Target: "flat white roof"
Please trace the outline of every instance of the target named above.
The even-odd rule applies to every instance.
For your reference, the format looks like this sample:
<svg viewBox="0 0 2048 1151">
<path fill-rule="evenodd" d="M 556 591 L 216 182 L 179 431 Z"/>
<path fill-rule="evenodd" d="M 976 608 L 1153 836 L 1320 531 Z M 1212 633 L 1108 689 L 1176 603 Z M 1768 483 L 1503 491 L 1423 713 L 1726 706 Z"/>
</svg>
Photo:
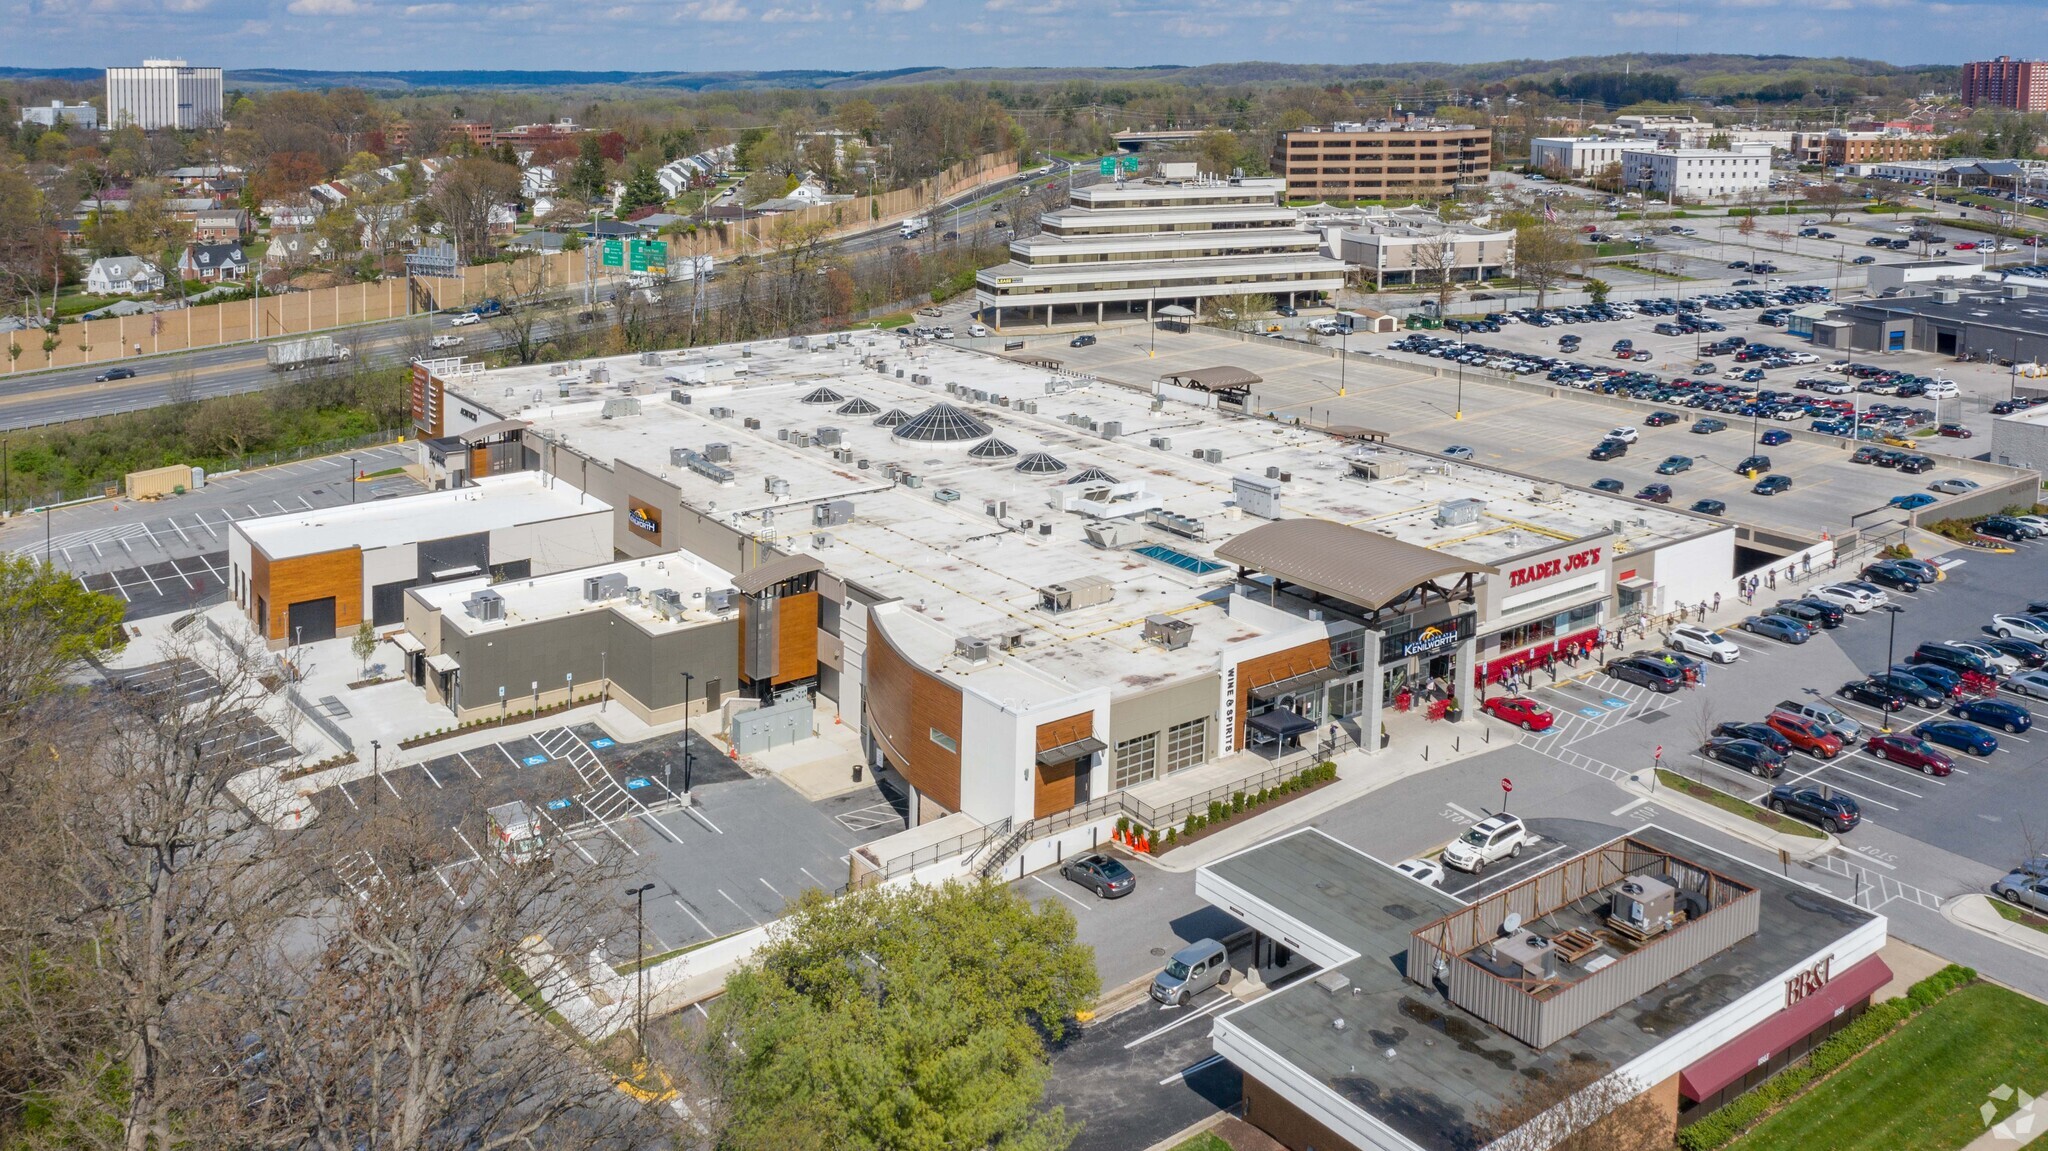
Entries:
<svg viewBox="0 0 2048 1151">
<path fill-rule="evenodd" d="M 705 592 L 732 586 L 732 574 L 701 558 L 683 551 L 572 570 L 531 578 L 494 583 L 486 576 L 413 588 L 410 592 L 424 603 L 438 610 L 464 634 L 471 635 L 590 612 L 613 610 L 651 633 L 678 630 L 733 617 L 735 611 L 713 612 L 706 607 Z M 623 574 L 629 587 L 640 590 L 638 599 L 616 596 L 592 601 L 585 596 L 585 579 Z M 475 593 L 487 589 L 500 595 L 506 604 L 503 619 L 486 621 L 469 614 L 465 605 Z M 657 587 L 678 591 L 682 615 L 671 618 L 656 611 L 651 594 Z"/>
<path fill-rule="evenodd" d="M 684 504 L 783 552 L 812 552 L 836 575 L 901 605 L 891 635 L 925 635 L 912 658 L 929 667 L 948 666 L 954 636 L 1018 637 L 1032 670 L 958 669 L 986 695 L 1022 699 L 1098 685 L 1131 691 L 1214 667 L 1217 651 L 1284 625 L 1262 613 L 1229 614 L 1224 602 L 1235 568 L 1214 563 L 1215 545 L 1265 522 L 1237 508 L 1232 480 L 1276 470 L 1284 516 L 1329 518 L 1489 564 L 1615 531 L 1622 550 L 1637 550 L 1723 529 L 1719 524 L 1637 501 L 1566 489 L 1555 500 L 1536 502 L 1536 484 L 1468 464 L 1416 454 L 1405 477 L 1369 482 L 1351 477 L 1348 445 L 1320 431 L 1233 416 L 944 344 L 914 344 L 891 333 L 861 333 L 851 346 L 802 351 L 778 342 L 691 352 L 687 362 L 721 361 L 685 406 L 668 399 L 676 353 L 656 367 L 631 356 L 603 360 L 610 382 L 588 383 L 588 361 L 572 376 L 550 376 L 548 365 L 507 368 L 450 387 L 494 418 L 518 418 L 597 461 L 622 460 L 677 485 Z M 838 414 L 836 407 L 855 400 L 913 416 L 942 401 L 975 417 L 1016 454 L 985 460 L 969 454 L 980 438 L 949 444 L 903 441 L 868 414 Z M 1039 609 L 1039 589 L 1085 576 L 1099 576 L 1115 588 L 1111 602 L 1053 615 Z M 1198 625 L 1190 649 L 1170 653 L 1141 640 L 1144 616 L 1169 612 Z M 727 483 L 670 461 L 675 447 L 699 452 L 722 443 Z M 1072 480 L 1092 468 L 1118 482 L 1106 503 L 1076 507 Z M 1438 525 L 1436 512 L 1448 501 L 1485 500 L 1477 521 Z M 1084 527 L 1121 521 L 1128 540 L 1108 549 L 1089 543 Z M 642 414 L 603 419 L 604 402 L 631 385 Z M 813 508 L 836 499 L 852 503 L 849 522 L 819 527 Z M 1036 475 L 1015 466 L 1034 452 L 1053 456 L 1066 470 Z M 842 397 L 834 403 L 802 402 L 821 387 Z M 837 430 L 838 446 L 815 442 L 820 428 Z"/>
<path fill-rule="evenodd" d="M 234 527 L 273 560 L 356 547 L 365 550 L 501 529 L 581 515 L 610 512 L 609 505 L 566 484 L 555 484 L 534 473 L 525 472 L 480 479 L 471 487 L 283 514 L 235 522 Z"/>
</svg>

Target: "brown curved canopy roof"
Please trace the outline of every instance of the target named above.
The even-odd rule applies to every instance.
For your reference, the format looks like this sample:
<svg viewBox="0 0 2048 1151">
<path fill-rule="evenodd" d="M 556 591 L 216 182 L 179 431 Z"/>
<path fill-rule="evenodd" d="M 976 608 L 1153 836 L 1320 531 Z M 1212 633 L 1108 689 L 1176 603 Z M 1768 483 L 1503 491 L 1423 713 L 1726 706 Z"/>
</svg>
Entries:
<svg viewBox="0 0 2048 1151">
<path fill-rule="evenodd" d="M 1417 586 L 1464 574 L 1498 574 L 1498 568 L 1443 552 L 1412 545 L 1378 533 L 1329 520 L 1308 518 L 1277 521 L 1259 526 L 1215 547 L 1217 558 L 1271 575 L 1287 582 L 1375 611 L 1402 598 Z"/>
</svg>

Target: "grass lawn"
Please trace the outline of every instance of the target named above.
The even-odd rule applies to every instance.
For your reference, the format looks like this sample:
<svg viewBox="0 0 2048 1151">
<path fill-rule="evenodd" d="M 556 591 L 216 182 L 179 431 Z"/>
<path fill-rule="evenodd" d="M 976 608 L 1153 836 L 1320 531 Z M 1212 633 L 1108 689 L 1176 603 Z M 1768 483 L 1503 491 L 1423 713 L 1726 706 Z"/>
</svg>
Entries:
<svg viewBox="0 0 2048 1151">
<path fill-rule="evenodd" d="M 1782 816 L 1728 793 L 1660 767 L 1657 772 L 1659 784 L 1681 792 L 1691 797 L 1751 820 L 1775 832 L 1807 838 L 1823 838 L 1824 832 L 1788 816 Z"/>
<path fill-rule="evenodd" d="M 1992 984 L 1976 984 L 1953 994 L 1918 1016 L 1882 1043 L 1730 1145 L 1736 1151 L 1955 1151 L 1983 1134 L 1985 1126 L 1978 1109 L 2002 1083 L 2032 1093 L 2048 1084 L 2048 1006 Z M 1999 1110 L 2009 1112 L 2014 1104 L 2009 1099 Z"/>
<path fill-rule="evenodd" d="M 1176 1146 L 1172 1151 L 1231 1151 L 1230 1145 L 1213 1133 L 1205 1131 Z"/>
<path fill-rule="evenodd" d="M 2048 919 L 2032 912 L 1994 897 L 1990 900 L 1992 905 L 2003 918 L 2010 922 L 2021 924 L 2048 934 Z"/>
</svg>

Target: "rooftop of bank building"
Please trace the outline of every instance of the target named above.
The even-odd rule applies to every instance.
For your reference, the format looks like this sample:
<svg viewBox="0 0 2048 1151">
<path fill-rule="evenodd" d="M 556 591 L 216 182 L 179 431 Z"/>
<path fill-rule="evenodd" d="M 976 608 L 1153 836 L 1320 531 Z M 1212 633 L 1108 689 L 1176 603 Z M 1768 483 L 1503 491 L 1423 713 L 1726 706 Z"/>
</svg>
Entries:
<svg viewBox="0 0 2048 1151">
<path fill-rule="evenodd" d="M 522 579 L 494 582 L 487 576 L 413 588 L 410 593 L 454 623 L 464 634 L 475 635 L 588 612 L 611 611 L 656 635 L 731 618 L 737 606 L 719 593 L 733 586 L 731 574 L 689 553 L 670 553 Z"/>
<path fill-rule="evenodd" d="M 832 573 L 958 636 L 1024 635 L 1034 665 L 1080 682 L 1144 682 L 1155 673 L 1140 634 L 1145 616 L 1171 612 L 1198 621 L 1196 651 L 1267 630 L 1230 620 L 1222 606 L 1236 566 L 1216 558 L 1218 545 L 1277 517 L 1330 519 L 1485 566 L 1610 531 L 1622 553 L 1718 529 L 1691 515 L 1427 456 L 1363 447 L 1311 428 L 1221 414 L 1132 388 L 938 344 L 911 345 L 890 333 L 856 333 L 849 343 L 759 343 L 659 355 L 502 369 L 448 384 L 492 420 L 528 420 L 527 445 L 539 447 L 543 467 L 575 478 L 552 443 L 608 466 L 615 460 L 675 484 L 685 505 L 784 553 L 815 553 Z M 1107 600 L 1046 610 L 1047 591 L 1086 579 L 1109 585 Z M 1185 650 L 1161 661 L 1157 674 L 1183 674 L 1191 663 Z"/>
</svg>

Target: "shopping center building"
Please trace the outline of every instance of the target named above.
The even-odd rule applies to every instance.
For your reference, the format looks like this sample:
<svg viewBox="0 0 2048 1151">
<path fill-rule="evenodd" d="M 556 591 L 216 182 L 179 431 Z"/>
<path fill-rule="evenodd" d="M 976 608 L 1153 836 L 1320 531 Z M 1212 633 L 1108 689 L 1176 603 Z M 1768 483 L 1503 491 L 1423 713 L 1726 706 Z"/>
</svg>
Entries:
<svg viewBox="0 0 2048 1151">
<path fill-rule="evenodd" d="M 1645 826 L 1468 904 L 1310 827 L 1200 868 L 1196 892 L 1255 932 L 1255 959 L 1263 968 L 1305 960 L 1321 971 L 1216 1016 L 1211 1043 L 1244 1075 L 1244 1118 L 1293 1151 L 1449 1151 L 1550 1145 L 1531 1128 L 1503 1131 L 1496 1116 L 1543 1094 L 1542 1083 L 1598 1077 L 1615 1088 L 1593 1094 L 1610 1105 L 1646 1096 L 1669 1132 L 1713 1112 L 1856 1019 L 1892 976 L 1880 953 L 1888 940 L 1885 917 L 1657 828 Z"/>
<path fill-rule="evenodd" d="M 1355 744 L 1376 752 L 1382 725 L 1422 721 L 1394 709 L 1432 679 L 1470 708 L 1479 682 L 1636 610 L 1702 598 L 1734 573 L 1733 531 L 1715 520 L 1368 443 L 1357 429 L 1322 429 L 1248 418 L 1188 380 L 1258 380 L 1228 365 L 1142 390 L 880 332 L 480 373 L 431 372 L 415 394 L 423 464 L 465 460 L 465 437 L 486 428 L 500 457 L 528 459 L 548 492 L 581 491 L 610 509 L 616 565 L 554 578 L 417 589 L 404 617 L 424 664 L 461 667 L 462 689 L 422 682 L 460 715 L 592 681 L 652 719 L 722 707 L 808 714 L 814 705 L 860 730 L 872 764 L 889 764 L 913 789 L 913 823 L 963 812 L 982 824 L 1031 820 L 1232 755 L 1281 760 Z M 495 590 L 503 620 L 472 616 L 469 601 Z M 599 632 L 630 639 L 632 665 Z"/>
</svg>

